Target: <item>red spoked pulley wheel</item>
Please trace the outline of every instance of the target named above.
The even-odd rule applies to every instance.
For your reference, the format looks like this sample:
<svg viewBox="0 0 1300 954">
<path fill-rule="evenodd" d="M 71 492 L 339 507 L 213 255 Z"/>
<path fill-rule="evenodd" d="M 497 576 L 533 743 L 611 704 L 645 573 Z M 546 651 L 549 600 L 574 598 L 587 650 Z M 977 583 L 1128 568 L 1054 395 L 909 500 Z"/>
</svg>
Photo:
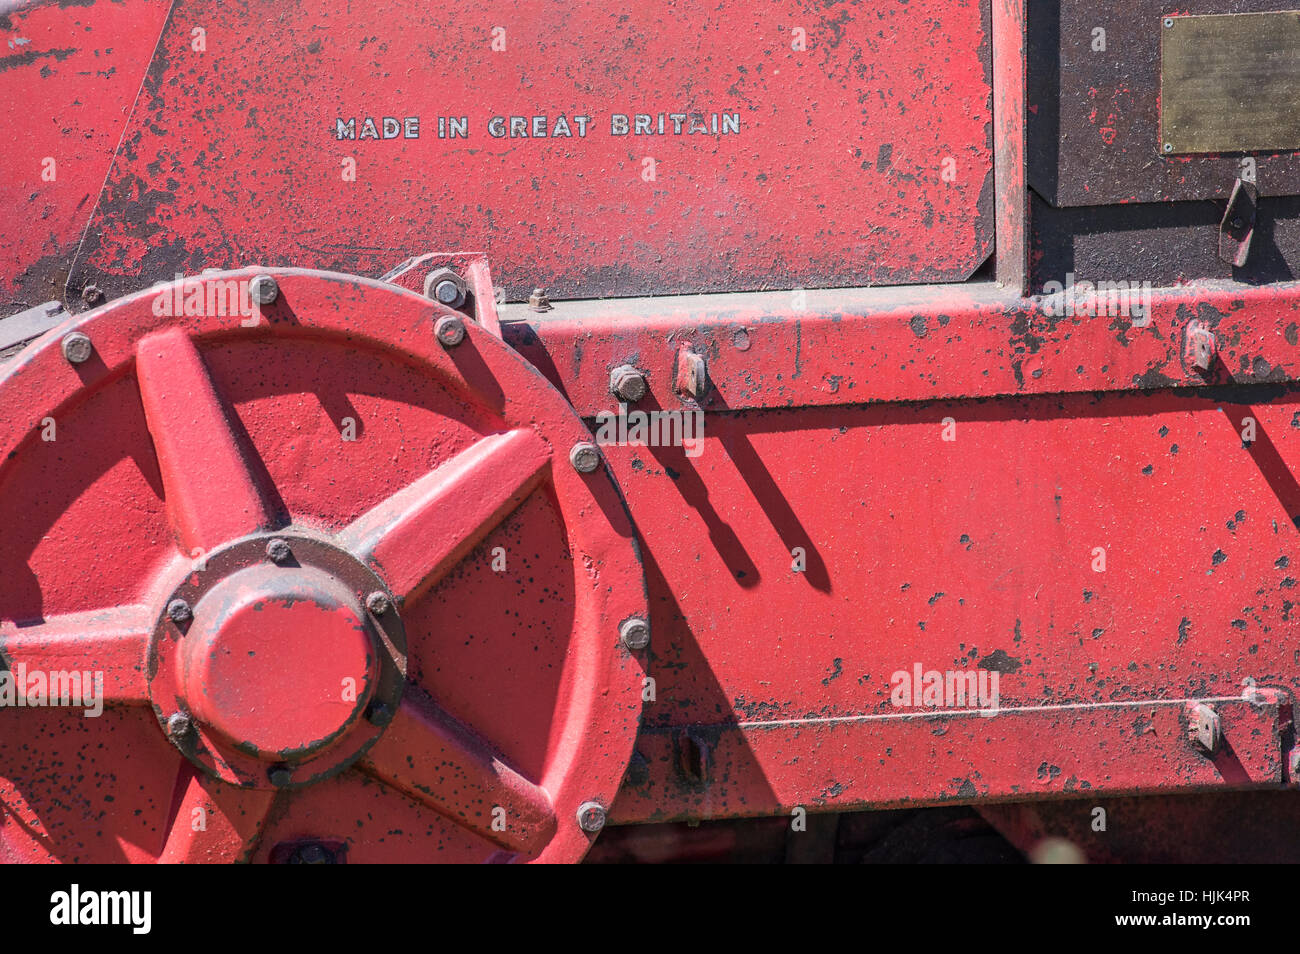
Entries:
<svg viewBox="0 0 1300 954">
<path fill-rule="evenodd" d="M 0 694 L 0 855 L 8 861 L 573 861 L 582 858 L 623 778 L 639 723 L 645 635 L 645 580 L 625 507 L 573 408 L 538 372 L 487 330 L 419 294 L 351 276 L 284 270 L 221 273 L 116 301 L 56 330 L 0 369 L 0 648 L 8 667 Z M 253 314 L 235 307 L 260 274 L 257 297 L 272 299 Z"/>
</svg>

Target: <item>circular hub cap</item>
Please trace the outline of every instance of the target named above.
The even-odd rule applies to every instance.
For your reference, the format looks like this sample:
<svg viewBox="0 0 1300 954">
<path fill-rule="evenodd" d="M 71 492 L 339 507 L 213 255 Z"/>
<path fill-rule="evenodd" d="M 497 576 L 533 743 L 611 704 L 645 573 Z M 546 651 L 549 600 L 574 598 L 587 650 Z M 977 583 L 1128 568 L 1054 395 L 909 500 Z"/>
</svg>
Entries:
<svg viewBox="0 0 1300 954">
<path fill-rule="evenodd" d="M 273 538 L 259 535 L 243 538 L 198 561 L 162 602 L 151 647 L 150 692 L 157 717 L 174 745 L 209 775 L 246 787 L 280 787 L 307 783 L 341 771 L 361 756 L 383 731 L 385 720 L 375 714 L 396 712 L 403 689 L 405 669 L 405 634 L 398 611 L 387 606 L 381 616 L 365 608 L 368 594 L 387 592 L 374 572 L 333 543 L 302 533 L 279 530 Z M 270 540 L 289 552 L 276 562 L 267 557 Z M 193 609 L 189 615 L 169 611 L 179 601 Z M 185 731 L 177 732 L 176 714 L 188 715 Z"/>
<path fill-rule="evenodd" d="M 378 671 L 375 637 L 359 599 L 345 585 L 317 569 L 256 568 L 240 571 L 212 588 L 195 608 L 194 621 L 184 641 L 184 695 L 192 714 L 224 740 L 265 760 L 280 761 L 324 749 L 341 736 L 368 704 Z"/>
</svg>

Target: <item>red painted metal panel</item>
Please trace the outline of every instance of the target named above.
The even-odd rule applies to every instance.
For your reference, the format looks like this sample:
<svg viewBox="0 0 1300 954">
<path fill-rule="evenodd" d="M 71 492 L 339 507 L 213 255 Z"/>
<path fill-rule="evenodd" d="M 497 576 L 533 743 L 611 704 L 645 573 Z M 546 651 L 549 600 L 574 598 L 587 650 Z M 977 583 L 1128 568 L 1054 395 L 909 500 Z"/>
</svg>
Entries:
<svg viewBox="0 0 1300 954">
<path fill-rule="evenodd" d="M 497 280 L 513 301 L 544 284 L 558 297 L 966 279 L 993 249 L 988 6 L 978 0 L 914 0 L 909 4 L 711 3 L 644 4 L 615 10 L 602 3 L 464 1 L 432 7 L 407 0 L 375 0 L 360 17 L 346 3 L 232 4 L 185 0 L 170 19 L 76 267 L 72 289 L 92 283 L 115 295 L 180 273 L 257 261 L 379 275 L 416 250 L 468 248 L 488 251 Z M 451 138 L 453 119 L 466 121 L 466 138 Z M 561 115 L 571 134 L 556 135 Z"/>
</svg>

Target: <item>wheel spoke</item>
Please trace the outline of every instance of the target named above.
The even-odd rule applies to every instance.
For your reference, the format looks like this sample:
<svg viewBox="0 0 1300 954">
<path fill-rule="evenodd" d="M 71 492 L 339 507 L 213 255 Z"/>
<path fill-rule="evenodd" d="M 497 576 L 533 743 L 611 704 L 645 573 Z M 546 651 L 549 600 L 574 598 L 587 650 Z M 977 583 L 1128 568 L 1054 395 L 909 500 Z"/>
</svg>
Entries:
<svg viewBox="0 0 1300 954">
<path fill-rule="evenodd" d="M 18 691 L 30 694 L 37 679 L 45 684 L 50 705 L 76 682 L 82 699 L 97 698 L 104 703 L 139 704 L 148 701 L 146 666 L 147 644 L 154 620 L 150 609 L 142 606 L 129 606 L 114 609 L 56 616 L 34 625 L 19 626 L 11 622 L 0 623 L 0 649 L 6 660 Z"/>
<path fill-rule="evenodd" d="M 504 763 L 489 746 L 417 690 L 409 689 L 390 727 L 360 763 L 364 772 L 392 786 L 474 832 L 512 851 L 529 854 L 541 849 L 555 832 L 555 817 L 547 793 Z M 413 760 L 409 753 L 420 753 Z"/>
<path fill-rule="evenodd" d="M 231 423 L 233 411 L 225 405 L 189 335 L 178 329 L 143 338 L 137 349 L 137 378 L 147 423 L 155 447 L 171 523 L 185 552 L 210 549 L 226 541 L 273 525 L 274 512 L 260 493 Z"/>
<path fill-rule="evenodd" d="M 163 849 L 158 859 L 159 863 L 229 863 L 247 860 L 264 824 L 275 795 L 275 791 L 238 788 L 197 773 L 187 761 L 181 767 L 174 810 Z"/>
<path fill-rule="evenodd" d="M 487 437 L 360 517 L 342 533 L 342 545 L 385 577 L 394 595 L 409 603 L 430 587 L 473 548 L 538 486 L 550 458 L 549 446 L 530 430 L 521 429 Z"/>
</svg>

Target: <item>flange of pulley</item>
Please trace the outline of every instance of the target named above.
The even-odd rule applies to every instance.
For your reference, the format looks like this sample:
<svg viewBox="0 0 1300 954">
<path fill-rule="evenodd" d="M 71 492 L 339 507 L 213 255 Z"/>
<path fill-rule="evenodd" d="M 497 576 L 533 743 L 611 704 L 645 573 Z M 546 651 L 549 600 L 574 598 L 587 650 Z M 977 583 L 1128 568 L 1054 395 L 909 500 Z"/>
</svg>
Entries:
<svg viewBox="0 0 1300 954">
<path fill-rule="evenodd" d="M 436 300 L 382 282 L 326 272 L 249 269 L 178 281 L 110 303 L 54 330 L 0 369 L 0 518 L 7 540 L 0 557 L 0 644 L 12 689 L 0 712 L 0 856 L 8 860 L 131 861 L 172 860 L 579 860 L 623 780 L 640 718 L 647 610 L 643 568 L 623 500 L 575 410 L 535 369 L 484 327 Z"/>
</svg>

